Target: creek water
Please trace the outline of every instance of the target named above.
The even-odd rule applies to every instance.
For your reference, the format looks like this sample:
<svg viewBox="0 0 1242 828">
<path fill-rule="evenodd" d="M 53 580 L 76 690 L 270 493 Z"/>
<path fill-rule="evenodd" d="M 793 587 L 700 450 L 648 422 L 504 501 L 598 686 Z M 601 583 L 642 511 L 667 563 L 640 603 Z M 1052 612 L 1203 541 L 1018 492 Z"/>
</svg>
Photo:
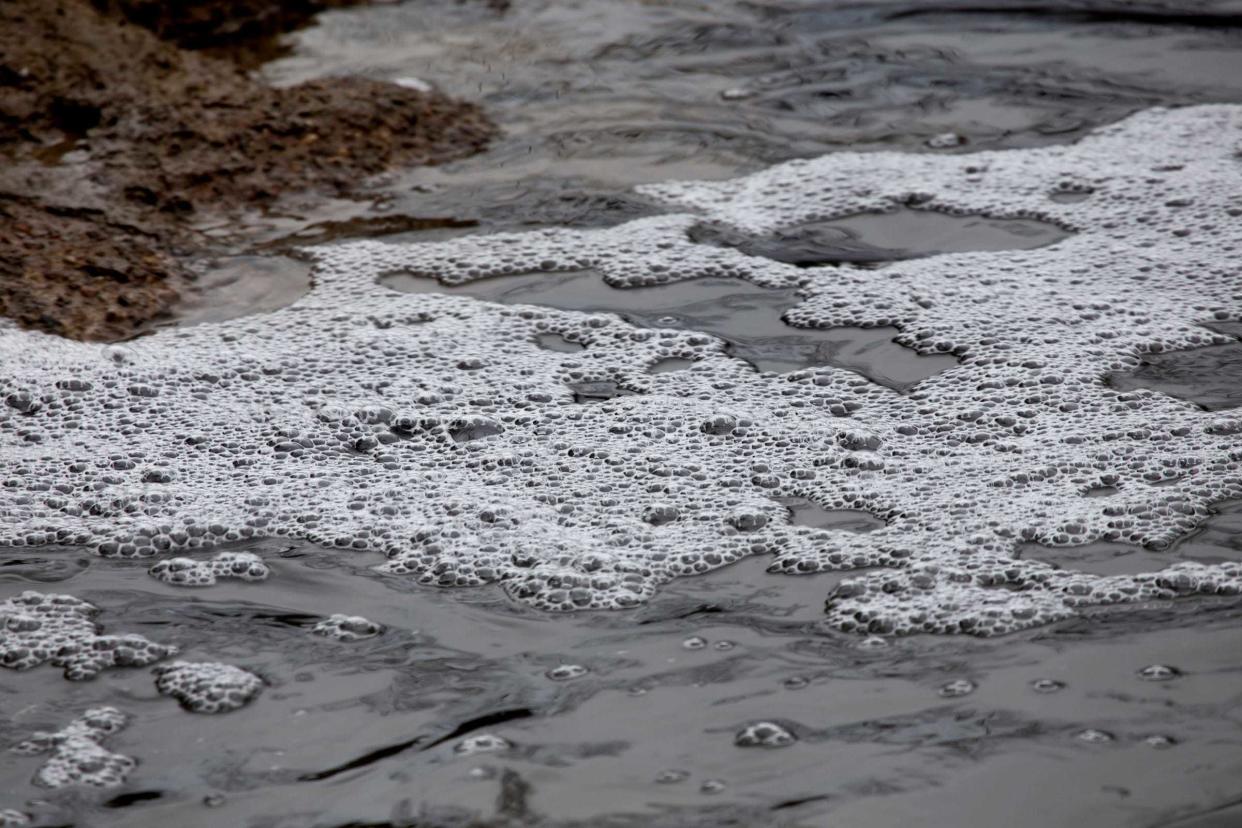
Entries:
<svg viewBox="0 0 1242 828">
<path fill-rule="evenodd" d="M 375 572 L 381 557 L 272 537 L 228 546 L 258 555 L 273 570 L 269 580 L 189 589 L 149 577 L 149 562 L 98 558 L 77 547 L 0 548 L 0 601 L 29 589 L 70 593 L 100 607 L 99 624 L 181 647 L 180 659 L 230 662 L 255 672 L 268 684 L 255 702 L 224 716 L 189 715 L 155 691 L 148 669 L 111 669 L 92 682 L 64 682 L 54 668 L 0 672 L 0 721 L 14 742 L 37 730 L 58 730 L 89 706 L 116 705 L 133 720 L 106 745 L 140 763 L 120 788 L 43 790 L 30 782 L 43 757 L 0 753 L 0 802 L 47 826 L 687 826 L 1107 826 L 1215 828 L 1242 824 L 1242 604 L 1227 596 L 1087 611 L 1081 618 L 995 639 L 926 636 L 886 639 L 837 633 L 822 625 L 825 597 L 844 575 L 775 575 L 762 555 L 666 586 L 647 604 L 629 611 L 547 614 L 515 604 L 493 587 L 441 590 Z M 278 84 L 342 72 L 423 81 L 485 105 L 504 132 L 490 152 L 455 164 L 395 173 L 377 184 L 372 202 L 288 203 L 250 223 L 262 244 L 318 243 L 389 227 L 385 240 L 413 242 L 532 227 L 609 225 L 661 211 L 631 187 L 672 178 L 729 178 L 789 159 L 849 148 L 954 153 L 1066 143 L 1146 106 L 1242 101 L 1242 6 L 1221 3 L 929 3 L 513 1 L 505 5 L 431 0 L 335 11 L 290 39 L 287 54 L 259 70 Z M 836 364 L 901 392 L 956 363 L 951 356 L 922 356 L 893 342 L 895 328 L 801 329 L 782 319 L 798 293 L 721 278 L 622 290 L 589 271 L 497 277 L 457 287 L 397 273 L 375 288 L 462 294 L 486 301 L 616 313 L 637 325 L 706 331 L 759 371 L 786 372 L 809 365 Z M 1067 235 L 1043 222 L 908 213 L 830 221 L 759 239 L 704 229 L 700 240 L 795 264 L 885 268 L 890 261 L 957 250 L 1032 248 Z M 1164 550 L 1100 543 L 1075 547 L 1023 546 L 1022 554 L 1068 568 L 1107 574 L 1160 569 L 1173 562 L 1236 560 L 1242 552 L 1238 504 L 1223 503 L 1206 525 Z M 307 269 L 258 249 L 211 269 L 180 323 L 193 324 L 280 307 L 308 289 Z M 1214 411 L 1237 407 L 1237 344 L 1150 356 L 1108 380 L 1121 389 L 1154 389 Z M 789 501 L 792 522 L 864 533 L 884 525 L 877 516 Z M 311 635 L 315 622 L 335 611 L 361 615 L 385 627 L 382 635 L 350 643 Z M 740 733 L 768 721 L 794 737 L 781 747 L 747 746 Z M 539 345 L 570 353 L 581 346 L 550 334 Z M 625 389 L 582 389 L 583 402 Z"/>
</svg>

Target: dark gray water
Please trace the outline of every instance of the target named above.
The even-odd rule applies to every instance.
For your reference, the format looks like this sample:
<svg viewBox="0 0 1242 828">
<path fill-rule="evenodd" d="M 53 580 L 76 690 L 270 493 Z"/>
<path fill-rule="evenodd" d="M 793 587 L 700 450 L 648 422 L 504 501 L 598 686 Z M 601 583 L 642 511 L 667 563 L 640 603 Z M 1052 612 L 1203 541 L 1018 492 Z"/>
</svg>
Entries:
<svg viewBox="0 0 1242 828">
<path fill-rule="evenodd" d="M 378 191 L 375 204 L 324 204 L 320 221 L 400 215 L 432 219 L 475 220 L 485 227 L 610 225 L 652 211 L 652 206 L 628 192 L 634 184 L 677 178 L 727 178 L 784 160 L 849 148 L 950 152 L 1071 142 L 1093 128 L 1149 106 L 1242 100 L 1242 60 L 1237 29 L 1242 9 L 1228 0 L 1120 2 L 1109 0 L 939 3 L 926 0 L 867 0 L 863 2 L 595 2 L 432 0 L 323 15 L 320 25 L 294 37 L 295 53 L 263 70 L 278 83 L 349 71 L 384 78 L 416 77 L 458 95 L 482 100 L 505 131 L 490 153 L 455 164 L 397 174 Z M 283 215 L 261 218 L 275 235 L 295 228 L 306 207 L 297 204 Z"/>
<path fill-rule="evenodd" d="M 1109 383 L 1120 390 L 1147 388 L 1190 401 L 1210 411 L 1234 408 L 1242 405 L 1242 343 L 1238 342 L 1180 351 L 1145 355 L 1135 371 L 1110 375 Z M 1242 336 L 1242 325 L 1235 323 L 1209 323 L 1206 327 L 1229 336 Z"/>
<path fill-rule="evenodd" d="M 688 329 L 710 333 L 725 340 L 729 352 L 760 370 L 781 373 L 817 365 L 832 365 L 853 370 L 874 381 L 900 391 L 957 363 L 951 356 L 919 354 L 896 343 L 898 329 L 890 327 L 810 329 L 791 326 L 784 321 L 784 312 L 802 301 L 797 290 L 765 288 L 737 278 L 701 278 L 664 285 L 622 289 L 610 287 L 595 270 L 554 273 L 541 272 L 491 278 L 450 286 L 432 278 L 393 273 L 381 280 L 385 286 L 405 292 L 465 295 L 496 302 L 544 305 L 568 310 L 613 312 L 642 327 Z M 893 213 L 860 215 L 806 225 L 768 237 L 750 238 L 697 227 L 699 241 L 737 247 L 746 253 L 805 266 L 864 262 L 874 264 L 951 252 L 1031 248 L 1051 244 L 1069 234 L 1042 221 L 961 216 L 905 209 Z M 558 344 L 559 337 L 540 342 L 545 348 L 573 350 L 573 344 Z"/>
<path fill-rule="evenodd" d="M 772 577 L 760 558 L 667 586 L 648 606 L 629 612 L 549 616 L 510 605 L 492 589 L 438 591 L 369 572 L 373 557 L 271 539 L 234 546 L 258 553 L 274 569 L 270 581 L 188 590 L 155 582 L 140 564 L 100 559 L 69 549 L 11 550 L 0 561 L 0 595 L 28 589 L 71 592 L 105 609 L 99 620 L 109 631 L 133 631 L 182 647 L 185 659 L 223 659 L 257 672 L 270 683 L 256 703 L 220 717 L 188 715 L 155 691 L 148 670 L 114 670 L 89 683 L 64 682 L 51 667 L 2 675 L 4 729 L 16 735 L 58 726 L 90 704 L 118 704 L 135 718 L 108 746 L 142 761 L 122 789 L 48 794 L 26 784 L 41 758 L 5 757 L 0 765 L 0 788 L 45 802 L 30 809 L 51 824 L 150 826 L 541 825 L 708 826 L 729 825 L 1062 825 L 1087 811 L 1098 825 L 1158 825 L 1218 806 L 1242 767 L 1242 731 L 1235 718 L 1242 696 L 1231 676 L 1242 670 L 1242 609 L 1233 601 L 1148 605 L 995 640 L 926 637 L 886 642 L 829 632 L 818 625 L 824 595 L 840 576 Z M 310 626 L 327 612 L 361 610 L 387 629 L 381 636 L 347 644 L 310 635 Z M 751 722 L 772 719 L 797 736 L 797 743 L 782 749 L 734 748 L 734 736 Z M 1234 512 L 1200 534 L 1196 554 L 1237 554 Z M 467 738 L 487 735 L 505 740 L 500 750 L 463 754 Z M 1176 667 L 1176 678 L 1146 682 L 1139 671 L 1154 664 Z M 875 520 L 853 517 L 859 531 Z"/>
<path fill-rule="evenodd" d="M 100 606 L 102 627 L 181 646 L 183 659 L 228 661 L 259 673 L 269 684 L 254 704 L 218 717 L 189 715 L 156 692 L 148 669 L 112 669 L 93 682 L 67 683 L 54 668 L 0 672 L 0 720 L 7 746 L 40 729 L 57 730 L 90 705 L 116 705 L 134 718 L 107 746 L 140 761 L 121 788 L 47 791 L 30 784 L 42 758 L 0 753 L 0 807 L 21 808 L 43 826 L 616 826 L 1108 826 L 1212 828 L 1242 824 L 1242 689 L 1242 609 L 1235 598 L 1130 606 L 998 640 L 920 637 L 888 642 L 833 633 L 820 626 L 824 597 L 841 576 L 775 576 L 762 557 L 667 586 L 648 606 L 628 612 L 548 616 L 509 604 L 495 589 L 440 591 L 371 572 L 378 559 L 272 539 L 243 544 L 273 567 L 271 580 L 188 590 L 154 581 L 143 564 L 99 559 L 74 548 L 0 549 L 0 601 L 28 589 L 69 592 Z M 647 180 L 729 177 L 779 161 L 846 148 L 949 152 L 1067 142 L 1145 106 L 1242 100 L 1242 6 L 1226 2 L 859 2 L 431 2 L 336 11 L 293 39 L 293 54 L 264 70 L 281 83 L 338 72 L 421 79 L 487 105 L 505 133 L 491 152 L 456 164 L 396 174 L 377 184 L 374 201 L 287 205 L 252 220 L 257 236 L 278 245 L 393 230 L 395 239 L 421 240 L 521 226 L 613 224 L 657 209 L 628 190 Z M 948 357 L 920 357 L 892 342 L 894 329 L 795 329 L 780 319 L 796 296 L 723 279 L 620 291 L 583 273 L 505 277 L 461 289 L 482 299 L 618 312 L 641 324 L 708 330 L 761 370 L 784 371 L 822 360 L 900 389 L 953 363 Z M 838 221 L 745 240 L 703 227 L 700 240 L 803 265 L 866 265 L 953 249 L 1022 248 L 1056 241 L 1048 226 L 915 214 L 883 226 Z M 1097 572 L 1149 571 L 1177 561 L 1236 560 L 1242 553 L 1242 518 L 1228 503 L 1206 526 L 1163 552 L 1113 544 L 1022 550 L 1055 565 Z M 1153 388 L 1214 409 L 1238 405 L 1236 345 L 1152 356 L 1116 386 Z M 195 322 L 278 307 L 304 291 L 305 270 L 279 265 L 279 278 L 249 279 L 278 265 L 240 259 L 213 270 L 185 317 Z M 310 634 L 314 623 L 333 612 L 361 614 L 385 626 L 383 635 L 346 644 Z M 788 502 L 793 522 L 865 532 L 881 525 L 877 517 Z M 737 746 L 736 736 L 756 721 L 774 722 L 797 739 L 781 749 Z M 458 291 L 394 276 L 390 287 Z M 581 346 L 549 335 L 540 346 L 570 352 Z M 1152 664 L 1177 668 L 1163 680 L 1147 680 Z M 581 388 L 584 402 L 621 390 Z M 653 370 L 687 368 L 673 359 Z"/>
<path fill-rule="evenodd" d="M 705 278 L 653 287 L 619 289 L 608 286 L 596 271 L 551 274 L 536 273 L 482 280 L 459 286 L 445 286 L 434 279 L 396 274 L 383 280 L 385 285 L 405 292 L 458 294 L 507 303 L 540 304 L 564 309 L 616 312 L 638 326 L 658 328 L 683 328 L 711 333 L 725 340 L 729 352 L 760 370 L 782 373 L 809 366 L 829 364 L 854 370 L 881 384 L 900 390 L 957 363 L 951 356 L 924 356 L 895 343 L 896 327 L 814 329 L 796 328 L 783 322 L 782 313 L 799 302 L 796 291 L 758 287 L 741 279 Z M 568 348 L 558 336 L 541 344 L 554 350 Z"/>
</svg>

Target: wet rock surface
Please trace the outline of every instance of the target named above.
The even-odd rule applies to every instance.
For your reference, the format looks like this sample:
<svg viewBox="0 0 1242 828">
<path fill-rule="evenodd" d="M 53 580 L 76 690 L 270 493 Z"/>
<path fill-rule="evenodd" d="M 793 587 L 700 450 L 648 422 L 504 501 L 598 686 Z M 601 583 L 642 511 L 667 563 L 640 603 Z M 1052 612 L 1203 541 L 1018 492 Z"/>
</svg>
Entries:
<svg viewBox="0 0 1242 828">
<path fill-rule="evenodd" d="M 246 74 L 230 60 L 183 50 L 152 33 L 218 43 L 242 35 L 250 22 L 280 28 L 304 21 L 305 14 L 272 15 L 282 4 L 193 3 L 154 19 L 149 13 L 156 5 L 128 1 L 95 8 L 85 0 L 14 0 L 0 10 L 0 150 L 6 158 L 0 181 L 0 312 L 30 327 L 79 339 L 127 339 L 169 311 L 192 277 L 184 255 L 219 250 L 221 239 L 204 236 L 198 227 L 220 217 L 265 207 L 282 194 L 310 191 L 333 195 L 352 195 L 366 177 L 401 166 L 439 163 L 479 151 L 494 129 L 477 108 L 436 94 L 360 77 L 331 78 L 276 89 Z M 244 15 L 236 30 L 223 25 L 235 11 Z"/>
</svg>

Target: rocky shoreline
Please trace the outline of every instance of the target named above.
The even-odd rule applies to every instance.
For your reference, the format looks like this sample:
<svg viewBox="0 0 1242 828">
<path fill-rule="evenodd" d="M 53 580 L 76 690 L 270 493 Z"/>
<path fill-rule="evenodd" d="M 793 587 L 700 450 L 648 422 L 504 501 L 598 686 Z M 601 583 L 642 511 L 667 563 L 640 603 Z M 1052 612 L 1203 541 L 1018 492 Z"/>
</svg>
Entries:
<svg viewBox="0 0 1242 828">
<path fill-rule="evenodd" d="M 192 278 L 186 258 L 220 252 L 228 236 L 227 223 L 243 211 L 264 209 L 285 193 L 313 192 L 335 197 L 357 196 L 365 178 L 396 168 L 455 160 L 482 150 L 496 130 L 477 106 L 438 94 L 361 77 L 335 77 L 276 89 L 246 73 L 255 38 L 268 38 L 306 23 L 318 9 L 351 4 L 346 0 L 301 0 L 292 4 L 263 0 L 197 0 L 176 4 L 136 0 L 13 0 L 0 7 L 0 312 L 24 326 L 80 340 L 117 340 L 134 336 L 168 313 Z"/>
</svg>

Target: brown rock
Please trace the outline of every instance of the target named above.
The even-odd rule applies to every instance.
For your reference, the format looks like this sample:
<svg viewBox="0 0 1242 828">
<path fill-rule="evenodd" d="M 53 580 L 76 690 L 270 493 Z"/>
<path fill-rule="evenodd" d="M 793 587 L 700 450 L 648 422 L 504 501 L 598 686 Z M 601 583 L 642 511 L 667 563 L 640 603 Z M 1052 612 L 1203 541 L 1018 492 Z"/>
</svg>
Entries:
<svg viewBox="0 0 1242 828">
<path fill-rule="evenodd" d="M 75 338 L 114 339 L 135 335 L 172 305 L 185 270 L 177 255 L 210 252 L 214 244 L 191 228 L 190 218 L 235 215 L 245 208 L 262 207 L 286 192 L 317 191 L 348 197 L 362 178 L 402 166 L 439 163 L 481 151 L 495 130 L 475 105 L 364 78 L 332 78 L 276 90 L 256 81 L 228 60 L 185 50 L 159 38 L 157 31 L 181 41 L 209 44 L 243 30 L 276 30 L 303 22 L 316 8 L 345 1 L 279 3 L 262 0 L 189 0 L 183 3 L 128 0 L 6 0 L 0 4 L 0 311 L 26 325 Z M 47 163 L 69 146 L 77 150 L 76 173 L 49 187 Z"/>
</svg>

